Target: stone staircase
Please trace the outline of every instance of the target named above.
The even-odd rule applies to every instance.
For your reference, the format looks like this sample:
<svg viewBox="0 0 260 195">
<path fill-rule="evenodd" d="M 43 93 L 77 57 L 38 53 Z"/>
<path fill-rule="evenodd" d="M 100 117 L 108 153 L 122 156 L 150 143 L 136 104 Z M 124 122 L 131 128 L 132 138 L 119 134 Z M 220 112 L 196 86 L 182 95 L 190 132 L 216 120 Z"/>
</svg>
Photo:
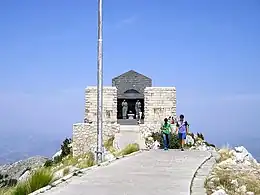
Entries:
<svg viewBox="0 0 260 195">
<path fill-rule="evenodd" d="M 141 138 L 140 130 L 139 129 L 139 125 L 120 125 L 120 132 L 115 135 L 115 143 L 117 143 L 117 147 L 120 149 L 122 149 L 128 145 L 129 144 L 134 143 L 138 143 L 141 149 L 145 149 L 145 140 Z"/>
</svg>

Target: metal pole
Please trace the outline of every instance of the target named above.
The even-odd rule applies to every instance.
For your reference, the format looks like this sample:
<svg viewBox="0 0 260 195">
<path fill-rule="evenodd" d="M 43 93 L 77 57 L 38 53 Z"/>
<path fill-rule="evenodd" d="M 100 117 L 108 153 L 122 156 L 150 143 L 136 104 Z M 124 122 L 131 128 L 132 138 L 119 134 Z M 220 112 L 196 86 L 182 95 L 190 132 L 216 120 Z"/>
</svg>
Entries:
<svg viewBox="0 0 260 195">
<path fill-rule="evenodd" d="M 97 50 L 98 54 L 97 65 L 97 150 L 96 155 L 97 164 L 101 163 L 103 160 L 103 131 L 102 133 L 103 127 L 103 43 L 102 36 L 103 30 L 102 25 L 103 27 L 102 20 L 102 8 L 103 0 L 98 0 L 98 43 Z"/>
</svg>

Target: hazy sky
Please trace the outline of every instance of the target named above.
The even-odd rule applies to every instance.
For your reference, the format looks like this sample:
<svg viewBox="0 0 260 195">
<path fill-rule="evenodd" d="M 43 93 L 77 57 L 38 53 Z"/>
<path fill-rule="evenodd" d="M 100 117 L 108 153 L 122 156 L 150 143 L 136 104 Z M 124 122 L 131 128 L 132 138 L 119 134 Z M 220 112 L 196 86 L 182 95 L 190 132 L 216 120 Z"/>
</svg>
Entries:
<svg viewBox="0 0 260 195">
<path fill-rule="evenodd" d="M 196 0 L 104 0 L 104 85 L 111 85 L 111 79 L 126 71 L 133 69 L 152 78 L 154 86 L 177 86 L 178 114 L 183 113 L 191 124 L 191 130 L 203 132 L 210 141 L 219 144 L 232 143 L 243 144 L 252 149 L 260 148 L 259 124 L 260 94 L 260 0 Z M 28 0 L 0 0 L 0 7 L 0 116 L 0 128 L 1 134 L 4 138 L 2 145 L 14 135 L 13 143 L 18 145 L 17 140 L 23 144 L 34 140 L 43 139 L 47 141 L 60 140 L 72 134 L 72 124 L 83 120 L 84 104 L 84 88 L 89 85 L 96 85 L 97 10 L 97 0 L 46 0 L 42 1 Z M 35 148 L 37 144 L 31 144 L 28 150 Z"/>
</svg>

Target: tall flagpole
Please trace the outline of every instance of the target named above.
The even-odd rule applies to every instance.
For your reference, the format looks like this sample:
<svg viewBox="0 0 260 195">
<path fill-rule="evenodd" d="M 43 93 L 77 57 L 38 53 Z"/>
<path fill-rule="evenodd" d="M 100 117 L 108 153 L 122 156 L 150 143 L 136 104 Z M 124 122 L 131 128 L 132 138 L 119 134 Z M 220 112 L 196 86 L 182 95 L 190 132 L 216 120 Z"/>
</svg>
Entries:
<svg viewBox="0 0 260 195">
<path fill-rule="evenodd" d="M 97 57 L 97 149 L 96 156 L 97 164 L 101 163 L 103 160 L 103 42 L 102 38 L 103 28 L 103 19 L 102 12 L 103 0 L 98 0 L 98 36 Z"/>
</svg>

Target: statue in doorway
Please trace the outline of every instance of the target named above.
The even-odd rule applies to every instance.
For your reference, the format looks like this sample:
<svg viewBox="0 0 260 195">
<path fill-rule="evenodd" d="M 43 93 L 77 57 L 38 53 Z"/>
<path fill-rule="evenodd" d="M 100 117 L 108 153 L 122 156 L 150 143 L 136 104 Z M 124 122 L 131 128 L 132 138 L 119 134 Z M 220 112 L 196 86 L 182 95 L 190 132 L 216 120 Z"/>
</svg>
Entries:
<svg viewBox="0 0 260 195">
<path fill-rule="evenodd" d="M 122 113 L 123 119 L 126 119 L 128 108 L 128 104 L 125 99 L 124 101 L 123 99 L 122 106 Z"/>
<path fill-rule="evenodd" d="M 141 102 L 138 100 L 137 99 L 135 106 L 136 115 L 136 119 L 139 121 L 141 118 Z"/>
</svg>

